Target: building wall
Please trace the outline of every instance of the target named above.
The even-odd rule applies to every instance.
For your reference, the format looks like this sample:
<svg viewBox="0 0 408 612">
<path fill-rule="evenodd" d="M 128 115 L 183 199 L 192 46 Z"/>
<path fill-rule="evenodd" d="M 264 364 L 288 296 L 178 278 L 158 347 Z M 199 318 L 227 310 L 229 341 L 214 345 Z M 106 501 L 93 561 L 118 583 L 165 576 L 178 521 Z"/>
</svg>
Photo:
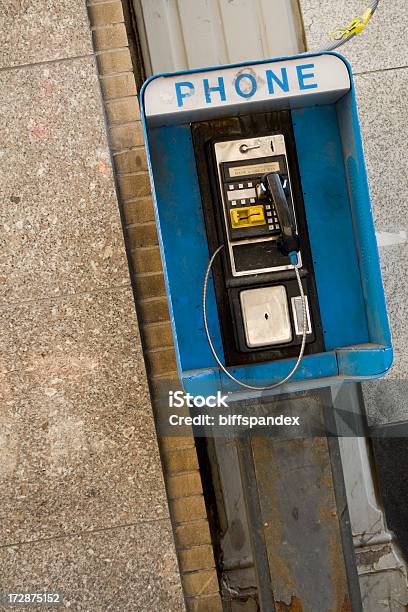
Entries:
<svg viewBox="0 0 408 612">
<path fill-rule="evenodd" d="M 363 384 L 367 410 L 371 423 L 386 423 L 408 419 L 408 386 L 406 382 L 408 371 L 408 276 L 405 264 L 408 254 L 408 187 L 406 178 L 408 173 L 408 157 L 406 152 L 408 103 L 408 47 L 406 37 L 408 26 L 408 11 L 404 0 L 389 2 L 382 0 L 372 21 L 364 33 L 338 50 L 350 60 L 354 72 L 358 102 L 374 215 L 380 250 L 381 264 L 395 351 L 394 366 L 384 381 Z M 341 26 L 347 25 L 356 14 L 361 15 L 368 2 L 352 0 L 334 1 L 300 0 L 309 51 L 316 50 L 328 42 L 327 33 Z"/>
<path fill-rule="evenodd" d="M 72 610 L 180 610 L 184 608 L 166 496 L 118 208 L 91 35 L 85 2 L 74 0 L 9 1 L 0 7 L 2 46 L 0 78 L 0 199 L 1 203 L 0 338 L 0 493 L 1 503 L 0 554 L 0 591 L 61 592 Z M 137 107 L 128 105 L 126 97 L 135 90 L 120 1 L 102 4 L 109 16 L 92 35 L 101 48 L 116 48 L 117 52 L 98 57 L 100 71 L 124 73 L 104 79 L 101 86 L 106 96 L 124 98 L 105 107 L 113 126 L 119 113 L 129 113 L 128 122 L 136 117 Z M 112 142 L 142 145 L 141 130 L 111 127 Z M 123 189 L 129 189 L 134 178 L 122 177 Z M 144 163 L 136 148 L 131 162 Z M 99 14 L 93 3 L 90 9 L 95 24 Z M 124 156 L 117 163 L 132 163 Z"/>
<path fill-rule="evenodd" d="M 294 54 L 302 47 L 302 31 L 297 0 L 214 0 L 136 0 L 132 0 L 136 15 L 138 28 L 142 43 L 146 67 L 149 74 L 228 64 Z"/>
</svg>

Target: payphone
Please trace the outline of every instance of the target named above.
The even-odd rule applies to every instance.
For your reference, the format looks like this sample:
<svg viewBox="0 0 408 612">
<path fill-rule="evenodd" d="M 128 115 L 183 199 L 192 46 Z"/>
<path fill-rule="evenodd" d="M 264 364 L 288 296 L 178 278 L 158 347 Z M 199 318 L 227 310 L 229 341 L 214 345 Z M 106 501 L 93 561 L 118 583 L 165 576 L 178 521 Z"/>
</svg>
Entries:
<svg viewBox="0 0 408 612">
<path fill-rule="evenodd" d="M 244 117 L 232 124 L 228 121 L 197 122 L 191 125 L 210 250 L 215 255 L 210 267 L 214 277 L 225 359 L 225 365 L 214 348 L 206 318 L 207 283 L 205 283 L 203 305 L 205 329 L 210 347 L 221 369 L 229 376 L 224 366 L 233 366 L 297 356 L 295 365 L 280 382 L 286 382 L 296 371 L 304 354 L 322 351 L 323 337 L 302 193 L 290 116 L 287 112 L 268 113 L 263 113 L 249 121 Z M 226 136 L 233 131 L 234 138 Z M 210 192 L 205 188 L 211 184 Z"/>
<path fill-rule="evenodd" d="M 193 394 L 220 389 L 232 395 L 252 390 L 273 389 L 285 381 L 285 392 L 384 375 L 392 363 L 392 349 L 381 278 L 350 66 L 336 53 L 322 53 L 152 77 L 141 92 L 142 113 L 169 305 L 173 328 L 178 369 L 183 387 Z"/>
<path fill-rule="evenodd" d="M 296 215 L 293 204 L 284 135 L 272 135 L 257 138 L 215 142 L 214 147 L 215 163 L 217 168 L 219 192 L 221 197 L 224 241 L 227 247 L 226 288 L 229 292 L 232 314 L 235 323 L 237 343 L 242 351 L 253 351 L 273 346 L 287 346 L 295 342 L 302 333 L 300 329 L 301 308 L 299 311 L 300 296 L 289 297 L 288 291 L 292 280 L 283 282 L 258 286 L 263 275 L 290 269 L 302 262 L 296 223 Z M 255 287 L 228 282 L 229 278 L 238 279 L 244 277 L 253 277 Z M 283 230 L 289 234 L 285 237 L 293 242 L 289 250 L 283 241 Z M 293 264 L 288 257 L 291 251 L 296 259 Z M 306 305 L 310 325 L 310 315 L 308 305 Z"/>
</svg>

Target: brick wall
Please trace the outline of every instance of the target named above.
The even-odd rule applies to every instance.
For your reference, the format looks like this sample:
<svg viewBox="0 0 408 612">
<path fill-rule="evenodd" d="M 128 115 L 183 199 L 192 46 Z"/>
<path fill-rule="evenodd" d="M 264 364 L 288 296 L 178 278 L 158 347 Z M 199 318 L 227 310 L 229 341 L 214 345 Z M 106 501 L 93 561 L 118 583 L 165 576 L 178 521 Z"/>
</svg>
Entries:
<svg viewBox="0 0 408 612">
<path fill-rule="evenodd" d="M 159 389 L 163 384 L 167 387 L 178 388 L 175 356 L 151 195 L 136 88 L 121 1 L 99 2 L 88 2 L 88 8 L 112 154 L 132 280 L 153 404 L 157 415 L 160 410 Z M 191 436 L 166 438 L 159 440 L 180 571 L 188 610 L 199 612 L 222 610 L 209 526 L 206 512 L 194 438 L 191 432 Z"/>
</svg>

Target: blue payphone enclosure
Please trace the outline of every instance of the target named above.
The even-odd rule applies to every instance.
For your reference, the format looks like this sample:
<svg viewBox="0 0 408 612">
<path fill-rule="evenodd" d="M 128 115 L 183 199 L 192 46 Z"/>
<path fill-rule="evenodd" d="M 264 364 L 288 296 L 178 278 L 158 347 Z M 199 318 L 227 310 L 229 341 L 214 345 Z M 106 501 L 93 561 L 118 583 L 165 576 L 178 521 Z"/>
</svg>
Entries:
<svg viewBox="0 0 408 612">
<path fill-rule="evenodd" d="M 236 66 L 206 69 L 153 77 L 144 84 L 141 94 L 141 105 L 158 232 L 173 332 L 179 376 L 185 391 L 197 395 L 207 395 L 219 390 L 238 398 L 255 394 L 244 391 L 221 372 L 208 346 L 203 323 L 202 300 L 203 280 L 210 255 L 208 246 L 190 126 L 194 120 L 284 108 L 291 109 L 303 193 L 324 335 L 325 352 L 304 356 L 292 380 L 272 393 L 296 391 L 383 376 L 391 366 L 393 355 L 357 111 L 351 68 L 343 57 L 335 53 L 304 55 Z M 294 365 L 295 358 L 229 369 L 235 377 L 249 384 L 263 386 L 283 379 Z M 211 283 L 208 295 L 208 319 L 215 347 L 222 360 L 223 351 L 214 291 Z M 269 66 L 266 95 L 254 89 L 261 80 L 253 77 Z M 246 91 L 237 89 L 237 75 L 246 77 L 250 86 Z M 234 97 L 240 102 L 229 104 L 229 82 L 235 85 Z M 348 85 L 336 83 L 336 70 L 343 73 Z M 290 91 L 291 69 L 296 78 L 296 91 Z M 203 92 L 196 95 L 199 78 L 204 85 Z M 229 71 L 235 71 L 235 80 L 228 78 Z M 169 87 L 175 87 L 174 95 L 169 94 Z M 215 108 L 210 104 L 214 98 L 218 103 Z M 189 104 L 188 112 L 184 112 L 184 103 Z M 319 72 L 323 85 L 319 91 Z M 169 110 L 161 110 L 167 103 Z"/>
</svg>

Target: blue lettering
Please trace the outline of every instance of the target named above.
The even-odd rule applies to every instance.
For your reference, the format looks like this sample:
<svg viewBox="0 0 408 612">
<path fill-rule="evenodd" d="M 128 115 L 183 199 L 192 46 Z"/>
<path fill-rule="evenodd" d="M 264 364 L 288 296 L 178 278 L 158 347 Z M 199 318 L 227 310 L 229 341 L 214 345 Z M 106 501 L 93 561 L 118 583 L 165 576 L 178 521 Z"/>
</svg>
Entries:
<svg viewBox="0 0 408 612">
<path fill-rule="evenodd" d="M 219 92 L 221 101 L 225 102 L 226 100 L 224 81 L 223 77 L 218 77 L 218 86 L 210 87 L 208 79 L 203 79 L 204 91 L 207 105 L 212 103 L 211 96 L 211 92 Z"/>
<path fill-rule="evenodd" d="M 250 98 L 256 93 L 257 89 L 257 82 L 254 76 L 248 73 L 245 73 L 238 76 L 235 81 L 235 88 L 238 95 L 244 98 Z M 244 79 L 248 79 L 251 85 L 251 89 L 247 91 L 243 91 L 241 87 L 241 81 Z"/>
<path fill-rule="evenodd" d="M 299 86 L 301 90 L 314 89 L 318 87 L 317 83 L 312 83 L 306 84 L 304 80 L 309 79 L 316 77 L 315 76 L 314 72 L 305 73 L 304 71 L 315 68 L 315 64 L 303 64 L 305 65 L 297 66 L 296 69 L 298 78 Z"/>
<path fill-rule="evenodd" d="M 269 94 L 275 94 L 274 85 L 274 81 L 280 87 L 282 91 L 287 92 L 289 91 L 289 85 L 287 72 L 287 68 L 281 68 L 281 79 L 271 70 L 266 70 L 266 72 Z"/>
<path fill-rule="evenodd" d="M 187 82 L 180 82 L 175 84 L 176 93 L 178 105 L 178 107 L 182 107 L 183 105 L 183 99 L 186 97 L 192 96 L 195 92 L 195 88 L 193 84 L 190 82 L 185 81 Z M 186 88 L 190 91 L 188 91 L 184 93 L 182 92 L 182 88 Z"/>
</svg>

